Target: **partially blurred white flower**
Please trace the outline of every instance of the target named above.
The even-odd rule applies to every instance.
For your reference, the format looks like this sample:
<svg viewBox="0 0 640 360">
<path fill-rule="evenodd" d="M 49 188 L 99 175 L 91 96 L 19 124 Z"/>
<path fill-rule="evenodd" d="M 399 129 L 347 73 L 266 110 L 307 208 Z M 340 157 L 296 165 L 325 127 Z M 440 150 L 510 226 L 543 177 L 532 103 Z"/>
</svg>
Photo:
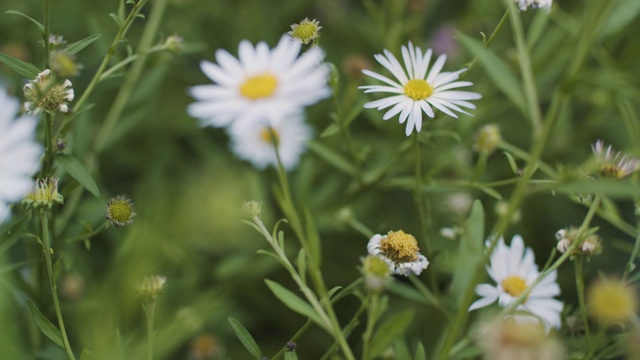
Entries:
<svg viewBox="0 0 640 360">
<path fill-rule="evenodd" d="M 517 4 L 521 11 L 524 11 L 528 9 L 526 8 L 541 8 L 550 11 L 550 9 L 552 5 L 552 0 L 515 0 Z"/>
<path fill-rule="evenodd" d="M 627 154 L 623 154 L 620 152 L 616 152 L 610 144 L 605 150 L 604 142 L 601 140 L 597 140 L 596 143 L 592 144 L 592 150 L 599 166 L 599 173 L 604 177 L 623 178 L 628 176 L 640 167 L 640 160 Z"/>
<path fill-rule="evenodd" d="M 32 188 L 33 184 L 31 177 L 39 168 L 39 159 L 42 153 L 42 146 L 34 140 L 37 123 L 37 117 L 26 115 L 16 118 L 20 106 L 18 100 L 11 97 L 7 94 L 4 88 L 0 88 L 0 223 L 7 219 L 9 214 L 9 204 L 18 201 Z"/>
<path fill-rule="evenodd" d="M 307 45 L 317 40 L 320 36 L 320 30 L 323 27 L 319 25 L 319 21 L 315 20 L 310 21 L 308 18 L 304 18 L 298 25 L 298 23 L 291 25 L 291 29 L 288 33 L 291 37 L 301 42 L 302 44 Z"/>
<path fill-rule="evenodd" d="M 251 127 L 261 121 L 272 121 L 293 112 L 299 111 L 303 107 L 313 104 L 331 95 L 327 83 L 329 67 L 322 63 L 325 55 L 320 48 L 314 47 L 298 57 L 302 43 L 285 34 L 280 40 L 276 47 L 271 50 L 265 42 L 258 43 L 255 47 L 245 39 L 239 45 L 238 60 L 225 50 L 217 50 L 215 56 L 218 64 L 203 60 L 200 65 L 203 71 L 215 84 L 193 86 L 189 93 L 197 100 L 188 107 L 189 115 L 199 119 L 202 126 L 224 127 L 249 122 Z"/>
<path fill-rule="evenodd" d="M 375 85 L 359 86 L 367 93 L 378 92 L 394 94 L 382 99 L 366 103 L 364 108 L 375 108 L 382 110 L 391 107 L 384 115 L 382 120 L 387 120 L 399 114 L 399 120 L 400 124 L 407 122 L 405 132 L 408 137 L 415 130 L 419 132 L 422 126 L 422 112 L 432 119 L 435 115 L 433 107 L 454 118 L 458 117 L 453 111 L 471 115 L 460 107 L 475 109 L 475 105 L 467 101 L 481 98 L 480 94 L 474 92 L 464 91 L 453 89 L 474 85 L 467 81 L 456 81 L 464 69 L 454 72 L 441 72 L 446 60 L 446 55 L 440 55 L 429 71 L 432 52 L 430 48 L 423 54 L 421 49 L 410 42 L 401 48 L 404 68 L 390 51 L 384 49 L 384 55 L 378 53 L 373 57 L 394 76 L 397 81 L 368 70 L 363 70 L 363 73 L 377 80 L 382 81 L 386 85 Z"/>
<path fill-rule="evenodd" d="M 429 263 L 426 257 L 420 254 L 416 239 L 412 235 L 404 233 L 404 231 L 401 230 L 397 231 L 391 231 L 386 235 L 377 234 L 372 237 L 367 245 L 367 249 L 369 254 L 380 258 L 386 262 L 393 274 L 408 276 L 411 273 L 418 275 L 427 267 Z"/>
<path fill-rule="evenodd" d="M 277 165 L 277 159 L 274 145 L 277 145 L 278 153 L 285 169 L 293 169 L 298 163 L 301 155 L 306 149 L 306 144 L 312 135 L 312 129 L 304 121 L 303 115 L 299 113 L 294 113 L 288 116 L 276 118 L 270 121 L 243 122 L 229 128 L 232 150 L 239 158 L 249 161 L 257 168 L 262 169 L 270 165 Z"/>
<path fill-rule="evenodd" d="M 525 249 L 523 239 L 517 234 L 513 239 L 510 247 L 505 245 L 504 240 L 500 238 L 490 258 L 490 265 L 487 269 L 489 275 L 497 284 L 477 284 L 475 292 L 483 298 L 476 301 L 470 306 L 469 311 L 488 306 L 497 301 L 501 307 L 507 307 L 534 282 L 540 273 L 535 262 L 533 251 L 529 248 Z M 556 281 L 557 271 L 553 271 L 531 290 L 526 299 L 517 306 L 516 310 L 526 312 L 540 319 L 546 328 L 560 328 L 561 324 L 560 312 L 562 311 L 563 303 L 553 297 L 560 294 L 560 288 Z M 528 321 L 535 319 L 529 316 L 517 316 L 516 319 Z"/>
</svg>

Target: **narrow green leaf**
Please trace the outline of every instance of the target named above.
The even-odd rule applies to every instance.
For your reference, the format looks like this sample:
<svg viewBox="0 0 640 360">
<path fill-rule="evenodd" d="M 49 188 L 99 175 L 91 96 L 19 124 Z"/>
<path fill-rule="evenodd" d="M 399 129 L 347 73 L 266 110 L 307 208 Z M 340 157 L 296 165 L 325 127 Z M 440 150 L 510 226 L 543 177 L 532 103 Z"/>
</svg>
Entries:
<svg viewBox="0 0 640 360">
<path fill-rule="evenodd" d="M 98 39 L 102 35 L 98 34 L 93 34 L 83 39 L 73 43 L 66 45 L 64 49 L 67 53 L 71 54 L 75 54 L 82 50 Z"/>
<path fill-rule="evenodd" d="M 313 215 L 309 209 L 305 207 L 304 212 L 306 233 L 307 237 L 310 247 L 307 251 L 311 260 L 318 266 L 321 262 L 322 257 L 321 250 L 320 238 L 313 219 Z"/>
<path fill-rule="evenodd" d="M 309 318 L 325 329 L 329 326 L 323 322 L 321 318 L 311 306 L 295 294 L 281 285 L 271 280 L 265 279 L 267 285 L 278 299 L 288 307 L 297 313 Z"/>
<path fill-rule="evenodd" d="M 332 123 L 324 129 L 320 135 L 320 138 L 324 138 L 328 137 L 333 136 L 339 133 L 340 129 L 339 125 L 334 123 Z"/>
<path fill-rule="evenodd" d="M 297 261 L 298 272 L 302 280 L 302 281 L 306 283 L 306 253 L 304 249 L 305 248 L 301 248 L 298 254 Z"/>
<path fill-rule="evenodd" d="M 296 360 L 298 359 L 297 355 L 295 351 L 286 351 L 284 354 L 284 359 L 287 360 Z"/>
<path fill-rule="evenodd" d="M 124 351 L 124 346 L 121 335 L 118 328 L 116 328 L 115 341 L 116 360 L 125 360 Z"/>
<path fill-rule="evenodd" d="M 334 294 L 343 288 L 342 286 L 335 286 L 327 292 L 327 296 L 330 300 L 332 298 Z"/>
<path fill-rule="evenodd" d="M 415 314 L 413 310 L 405 310 L 391 318 L 378 328 L 370 344 L 370 352 L 372 359 L 380 355 L 389 348 L 398 337 L 401 336 L 410 324 L 413 319 Z"/>
<path fill-rule="evenodd" d="M 89 350 L 85 348 L 82 352 L 80 358 L 80 360 L 91 360 L 93 357 L 93 353 Z"/>
<path fill-rule="evenodd" d="M 479 189 L 488 195 L 492 197 L 497 200 L 502 200 L 502 197 L 499 192 L 491 188 L 483 186 L 480 186 Z"/>
<path fill-rule="evenodd" d="M 251 355 L 255 358 L 259 360 L 263 357 L 259 347 L 254 339 L 245 327 L 237 320 L 231 317 L 228 317 L 228 320 L 236 335 L 243 345 Z"/>
<path fill-rule="evenodd" d="M 0 236 L 0 257 L 5 253 L 17 242 L 20 237 L 19 235 L 24 228 L 29 224 L 31 217 L 32 211 L 27 211 L 23 217 L 15 223 L 9 227 L 9 228 L 5 233 Z"/>
<path fill-rule="evenodd" d="M 33 318 L 36 324 L 43 334 L 51 340 L 57 345 L 64 349 L 63 342 L 60 330 L 47 318 L 40 312 L 34 303 L 29 300 L 27 302 Z"/>
<path fill-rule="evenodd" d="M 478 61 L 483 67 L 488 75 L 496 85 L 504 94 L 523 114 L 527 114 L 525 98 L 523 92 L 523 87 L 519 81 L 509 70 L 509 66 L 499 57 L 489 50 L 484 48 L 481 42 L 465 35 L 459 32 L 457 36 L 462 45 L 475 56 Z"/>
<path fill-rule="evenodd" d="M 546 191 L 553 190 L 560 192 L 573 194 L 577 193 L 586 194 L 601 194 L 615 198 L 627 198 L 636 196 L 640 196 L 640 187 L 635 184 L 630 182 L 618 181 L 611 179 L 596 179 L 598 180 L 584 181 L 570 181 L 539 187 L 538 190 Z"/>
<path fill-rule="evenodd" d="M 463 306 L 464 295 L 467 288 L 475 275 L 475 271 L 479 268 L 481 262 L 484 261 L 483 249 L 484 235 L 484 214 L 481 202 L 476 200 L 473 205 L 470 215 L 466 223 L 465 231 L 461 238 L 453 275 L 453 293 L 457 306 Z"/>
<path fill-rule="evenodd" d="M 31 64 L 1 52 L 0 53 L 0 62 L 2 63 L 20 75 L 27 78 L 32 79 L 36 78 L 40 70 L 35 66 Z"/>
<path fill-rule="evenodd" d="M 511 169 L 514 174 L 516 174 L 518 170 L 518 167 L 516 162 L 513 156 L 509 152 L 505 151 L 502 153 L 506 156 L 509 163 Z"/>
<path fill-rule="evenodd" d="M 416 352 L 416 354 L 414 360 L 427 360 L 426 353 L 423 344 L 420 342 L 418 345 Z"/>
<path fill-rule="evenodd" d="M 318 156 L 325 161 L 331 165 L 347 174 L 352 175 L 356 173 L 354 166 L 340 154 L 328 147 L 319 142 L 315 141 L 310 141 L 308 144 L 309 149 Z"/>
<path fill-rule="evenodd" d="M 84 187 L 95 196 L 98 197 L 100 196 L 100 192 L 95 182 L 91 176 L 79 160 L 74 157 L 70 155 L 65 155 L 61 154 L 56 157 L 56 161 L 74 178 Z"/>
<path fill-rule="evenodd" d="M 9 14 L 17 15 L 23 17 L 27 19 L 37 26 L 41 33 L 44 34 L 45 30 L 44 25 L 39 22 L 31 17 L 21 12 L 13 10 L 9 10 L 4 13 Z"/>
</svg>

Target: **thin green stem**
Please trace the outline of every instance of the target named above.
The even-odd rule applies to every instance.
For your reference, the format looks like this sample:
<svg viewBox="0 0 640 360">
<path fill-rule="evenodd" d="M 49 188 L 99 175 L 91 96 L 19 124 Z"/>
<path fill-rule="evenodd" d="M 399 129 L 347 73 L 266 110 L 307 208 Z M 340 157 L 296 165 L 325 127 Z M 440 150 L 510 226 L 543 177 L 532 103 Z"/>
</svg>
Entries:
<svg viewBox="0 0 640 360">
<path fill-rule="evenodd" d="M 508 9 L 503 15 L 490 36 L 484 43 L 484 48 L 486 49 L 490 47 L 493 42 L 497 37 L 508 20 L 509 21 L 510 13 Z M 469 71 L 476 63 L 478 58 L 474 58 L 466 67 Z"/>
<path fill-rule="evenodd" d="M 414 199 L 418 210 L 419 222 L 421 226 L 422 243 L 425 245 L 424 254 L 428 259 L 431 254 L 431 249 L 430 238 L 428 234 L 426 222 L 426 208 L 425 199 L 422 193 L 422 185 L 423 181 L 422 176 L 422 167 L 419 134 L 418 132 L 414 132 L 413 136 L 414 140 L 415 156 L 415 178 Z"/>
<path fill-rule="evenodd" d="M 474 184 L 479 180 L 480 176 L 484 173 L 489 155 L 487 151 L 480 151 L 479 156 L 475 169 L 470 181 L 470 184 Z"/>
<path fill-rule="evenodd" d="M 585 298 L 585 282 L 583 270 L 583 259 L 581 255 L 576 255 L 574 262 L 575 275 L 576 283 L 576 288 L 580 309 L 581 319 L 584 324 L 585 330 L 585 347 L 588 351 L 588 355 L 593 353 L 593 347 L 587 315 L 586 303 Z"/>
<path fill-rule="evenodd" d="M 156 35 L 166 8 L 168 0 L 155 0 L 150 15 L 142 35 L 138 46 L 137 57 L 132 66 L 124 77 L 124 81 L 96 137 L 95 146 L 95 151 L 98 153 L 104 149 L 129 99 L 142 73 L 147 55 L 153 51 L 152 44 Z"/>
<path fill-rule="evenodd" d="M 53 136 L 53 116 L 50 112 L 46 111 L 45 114 L 45 141 L 44 162 L 41 171 L 41 178 L 49 177 L 52 171 L 55 153 L 54 143 Z"/>
<path fill-rule="evenodd" d="M 145 302 L 143 305 L 146 317 L 147 341 L 147 360 L 153 360 L 154 338 L 154 326 L 155 308 L 156 304 L 155 300 L 150 300 L 149 302 Z"/>
<path fill-rule="evenodd" d="M 44 57 L 44 68 L 47 69 L 50 67 L 50 44 L 49 40 L 50 34 L 50 0 L 44 0 L 44 25 L 43 23 L 44 29 L 43 33 Z"/>
<path fill-rule="evenodd" d="M 71 243 L 77 241 L 81 241 L 89 239 L 97 235 L 105 229 L 111 223 L 107 220 L 106 220 L 97 228 L 90 231 L 68 239 L 66 243 Z"/>
<path fill-rule="evenodd" d="M 106 69 L 108 64 L 115 53 L 118 47 L 124 38 L 134 20 L 136 19 L 140 11 L 147 2 L 149 0 L 138 0 L 135 4 L 131 11 L 119 29 L 106 55 L 97 70 L 92 79 L 80 98 L 75 105 L 75 112 L 82 110 L 89 97 L 97 85 L 100 81 L 102 75 Z M 67 116 L 62 125 L 58 130 L 56 137 L 62 137 L 69 131 L 72 121 L 76 118 L 73 116 Z"/>
<path fill-rule="evenodd" d="M 52 263 L 52 256 L 53 250 L 51 247 L 51 243 L 48 220 L 48 215 L 45 209 L 41 209 L 39 214 L 42 230 L 42 242 L 47 271 L 48 275 L 50 288 L 52 295 L 56 314 L 63 342 L 65 352 L 70 360 L 75 360 L 75 358 L 70 345 L 66 331 L 57 294 L 57 286 L 55 280 L 55 276 Z"/>
<path fill-rule="evenodd" d="M 371 360 L 370 348 L 370 344 L 374 329 L 376 324 L 379 317 L 379 293 L 372 293 L 368 295 L 365 301 L 366 306 L 367 310 L 367 324 L 365 330 L 363 334 L 363 351 L 362 360 Z"/>
</svg>

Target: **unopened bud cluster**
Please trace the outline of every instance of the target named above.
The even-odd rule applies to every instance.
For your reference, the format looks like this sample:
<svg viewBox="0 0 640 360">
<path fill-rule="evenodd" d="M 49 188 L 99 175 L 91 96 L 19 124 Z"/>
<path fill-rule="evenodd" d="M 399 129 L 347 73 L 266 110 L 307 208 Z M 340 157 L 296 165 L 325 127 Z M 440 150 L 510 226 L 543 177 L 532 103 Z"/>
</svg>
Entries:
<svg viewBox="0 0 640 360">
<path fill-rule="evenodd" d="M 572 255 L 599 255 L 602 251 L 602 243 L 599 236 L 595 234 L 590 234 L 582 239 L 580 244 L 575 247 L 572 252 Z M 556 232 L 557 246 L 558 251 L 565 253 L 571 247 L 573 242 L 578 238 L 579 233 L 578 229 L 574 227 L 571 227 L 567 229 L 562 229 Z"/>
</svg>

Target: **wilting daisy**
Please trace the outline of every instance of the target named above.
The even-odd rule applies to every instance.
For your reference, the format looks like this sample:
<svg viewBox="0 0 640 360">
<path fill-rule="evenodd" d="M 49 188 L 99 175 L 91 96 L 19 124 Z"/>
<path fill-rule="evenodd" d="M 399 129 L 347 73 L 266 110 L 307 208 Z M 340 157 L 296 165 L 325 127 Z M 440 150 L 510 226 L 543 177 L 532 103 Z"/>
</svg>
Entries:
<svg viewBox="0 0 640 360">
<path fill-rule="evenodd" d="M 232 150 L 239 158 L 249 161 L 257 168 L 262 169 L 270 165 L 277 165 L 277 159 L 274 145 L 277 145 L 279 156 L 285 169 L 291 169 L 296 166 L 302 153 L 306 150 L 306 144 L 312 135 L 312 130 L 304 121 L 303 115 L 299 113 L 293 113 L 285 117 L 276 118 L 270 121 L 242 122 L 229 129 Z"/>
<path fill-rule="evenodd" d="M 620 152 L 616 152 L 610 144 L 605 150 L 604 142 L 601 140 L 597 140 L 596 143 L 592 144 L 592 150 L 597 160 L 600 174 L 606 177 L 623 178 L 628 176 L 640 167 L 640 160 L 629 155 L 624 155 Z"/>
<path fill-rule="evenodd" d="M 324 54 L 320 48 L 315 47 L 298 56 L 302 45 L 300 41 L 294 40 L 286 34 L 280 40 L 276 47 L 270 50 L 266 43 L 260 42 L 254 47 L 249 41 L 243 40 L 239 45 L 238 60 L 225 50 L 217 50 L 215 56 L 218 64 L 207 61 L 201 61 L 201 69 L 215 84 L 201 85 L 190 88 L 190 93 L 197 101 L 189 105 L 188 110 L 190 115 L 200 120 L 202 126 L 225 127 L 233 123 L 239 123 L 253 120 L 252 122 L 265 120 L 269 121 L 317 102 L 331 94 L 327 82 L 329 67 L 322 63 Z"/>
<path fill-rule="evenodd" d="M 31 190 L 33 183 L 31 176 L 39 168 L 39 159 L 42 153 L 42 147 L 34 140 L 37 121 L 36 117 L 28 115 L 15 118 L 20 106 L 19 102 L 7 94 L 4 88 L 0 88 L 0 222 L 6 219 L 9 213 L 9 204 L 20 200 L 25 194 Z"/>
<path fill-rule="evenodd" d="M 27 112 L 36 114 L 42 111 L 54 112 L 57 111 L 65 113 L 69 112 L 69 108 L 68 103 L 74 99 L 74 92 L 71 81 L 67 79 L 60 83 L 52 76 L 50 69 L 46 69 L 39 73 L 35 79 L 28 82 L 23 88 L 24 93 L 27 100 L 24 105 Z"/>
<path fill-rule="evenodd" d="M 455 89 L 472 85 L 469 81 L 456 81 L 464 69 L 454 72 L 441 72 L 446 60 L 446 55 L 440 55 L 429 71 L 429 66 L 433 50 L 428 49 L 424 54 L 418 46 L 414 47 L 410 41 L 408 47 L 402 46 L 401 51 L 404 64 L 404 68 L 390 51 L 384 49 L 384 55 L 378 53 L 374 57 L 379 63 L 392 73 L 397 81 L 368 70 L 363 70 L 363 73 L 386 84 L 387 85 L 370 85 L 358 87 L 365 90 L 365 93 L 379 92 L 396 94 L 391 96 L 365 104 L 364 108 L 375 108 L 382 110 L 391 107 L 383 116 L 383 120 L 387 120 L 399 114 L 399 121 L 402 125 L 406 121 L 406 135 L 409 136 L 413 130 L 420 131 L 422 126 L 422 112 L 431 118 L 435 117 L 434 108 L 454 118 L 458 117 L 453 111 L 471 115 L 461 108 L 475 109 L 475 105 L 467 101 L 481 98 L 480 94 L 468 91 L 455 90 Z"/>
<path fill-rule="evenodd" d="M 550 10 L 552 4 L 552 0 L 514 0 L 517 4 L 521 11 L 524 11 L 528 9 L 526 8 L 540 8 L 544 9 L 548 11 Z"/>
<path fill-rule="evenodd" d="M 426 257 L 420 254 L 417 240 L 412 235 L 404 233 L 404 231 L 400 230 L 398 231 L 391 231 L 386 235 L 375 234 L 369 241 L 367 248 L 369 254 L 380 258 L 386 262 L 393 274 L 408 276 L 412 272 L 418 276 L 427 267 L 429 263 Z"/>
<path fill-rule="evenodd" d="M 517 235 L 512 238 L 511 246 L 506 246 L 502 238 L 499 241 L 490 257 L 490 265 L 487 269 L 490 276 L 497 284 L 480 284 L 476 286 L 475 292 L 482 297 L 470 306 L 469 311 L 487 306 L 497 301 L 500 306 L 507 307 L 523 292 L 529 287 L 539 274 L 538 268 L 534 261 L 534 254 L 530 247 L 525 249 L 523 239 Z M 526 312 L 540 319 L 546 328 L 559 328 L 561 324 L 560 313 L 563 306 L 561 301 L 552 298 L 560 293 L 560 288 L 556 282 L 557 272 L 553 271 L 531 290 L 526 299 L 517 306 L 516 310 Z M 528 319 L 519 315 L 516 319 L 520 320 Z"/>
</svg>

